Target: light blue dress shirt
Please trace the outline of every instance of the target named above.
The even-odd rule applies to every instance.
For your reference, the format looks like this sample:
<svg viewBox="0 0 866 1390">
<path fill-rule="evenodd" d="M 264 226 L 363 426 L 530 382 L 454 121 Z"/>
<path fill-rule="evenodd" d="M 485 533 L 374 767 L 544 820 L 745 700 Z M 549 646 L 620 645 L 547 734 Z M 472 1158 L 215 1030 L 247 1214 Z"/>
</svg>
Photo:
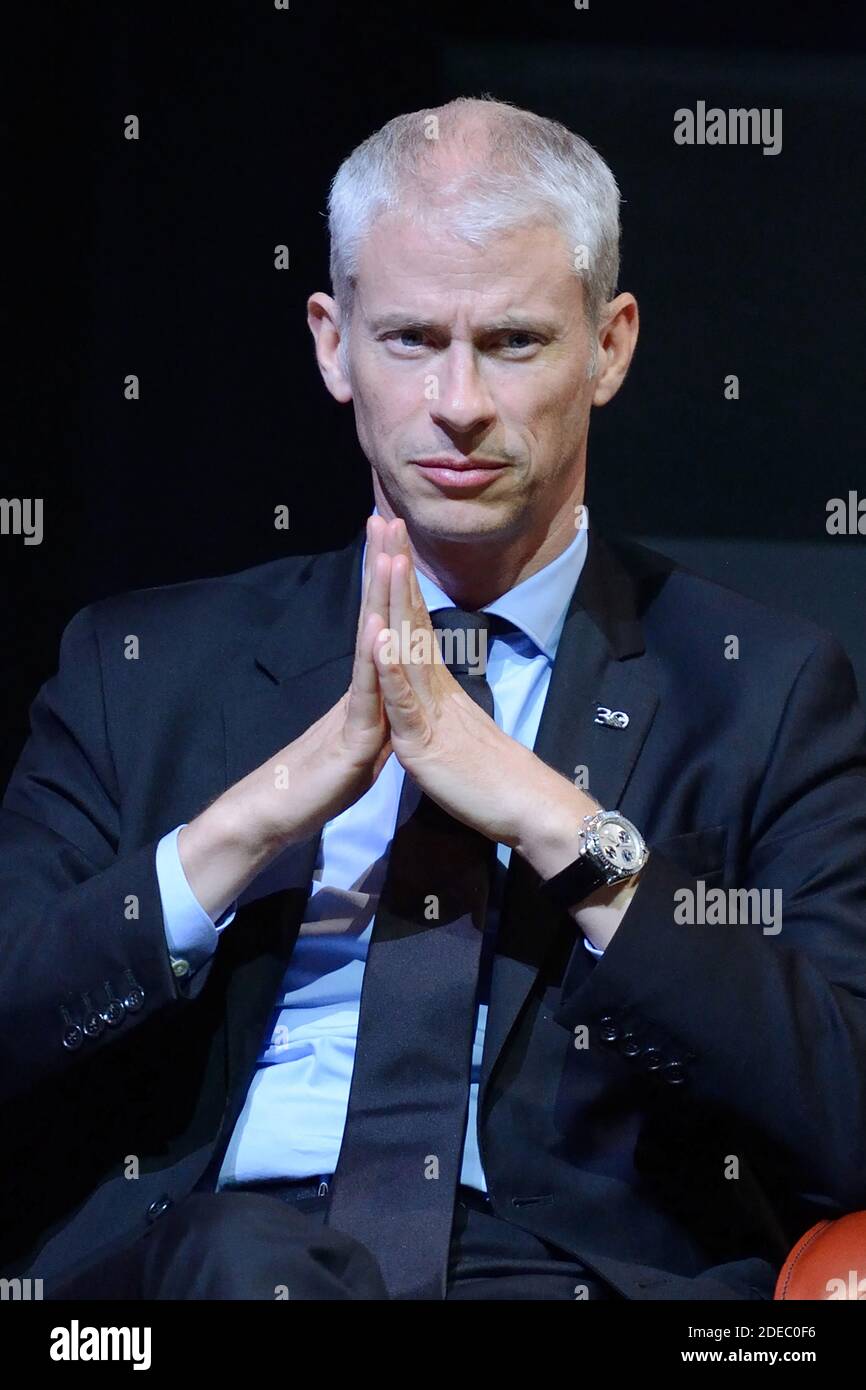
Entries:
<svg viewBox="0 0 866 1390">
<path fill-rule="evenodd" d="M 346 1117 L 355 1050 L 364 964 L 396 820 L 404 772 L 392 754 L 372 788 L 352 806 L 324 826 L 306 915 L 273 1008 L 272 1026 L 222 1164 L 217 1187 L 265 1179 L 330 1175 L 335 1171 Z M 549 564 L 486 607 L 519 630 L 489 641 L 486 674 L 493 694 L 496 723 L 528 749 L 534 745 L 565 615 L 586 556 L 588 513 L 584 507 L 584 522 L 567 548 Z M 221 930 L 234 918 L 230 909 L 215 924 L 196 899 L 186 879 L 176 848 L 180 825 L 158 842 L 156 868 L 169 951 L 198 969 L 213 953 Z M 497 874 L 488 919 L 472 1059 L 470 1089 L 461 1182 L 486 1192 L 476 1133 L 477 1099 L 486 1021 L 490 962 L 498 920 L 498 903 L 511 849 L 499 844 Z M 419 586 L 429 610 L 456 606 L 435 583 L 416 570 Z M 586 947 L 597 957 L 603 954 L 584 938 Z"/>
</svg>

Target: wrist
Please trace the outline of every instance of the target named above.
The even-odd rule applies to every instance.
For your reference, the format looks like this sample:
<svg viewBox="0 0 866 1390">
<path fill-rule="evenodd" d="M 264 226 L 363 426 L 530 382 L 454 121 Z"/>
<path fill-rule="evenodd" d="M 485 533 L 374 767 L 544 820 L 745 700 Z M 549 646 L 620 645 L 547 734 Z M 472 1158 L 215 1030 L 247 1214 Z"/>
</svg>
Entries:
<svg viewBox="0 0 866 1390">
<path fill-rule="evenodd" d="M 542 880 L 551 878 L 576 859 L 581 849 L 580 834 L 584 817 L 594 814 L 602 807 L 584 791 L 550 770 L 550 780 L 540 793 L 534 793 L 514 847 L 539 875 Z"/>
<path fill-rule="evenodd" d="M 291 840 L 285 821 L 285 792 L 275 785 L 275 775 L 270 765 L 265 765 L 232 787 L 202 813 L 201 819 L 209 818 L 208 833 L 211 840 L 234 858 L 246 862 L 257 872 L 281 851 Z"/>
<path fill-rule="evenodd" d="M 233 788 L 208 807 L 179 832 L 177 848 L 183 870 L 192 891 L 205 911 L 216 920 L 270 861 L 279 853 L 283 843 L 260 815 L 255 814 L 252 796 L 239 797 Z"/>
<path fill-rule="evenodd" d="M 606 950 L 614 936 L 637 889 L 643 868 L 629 878 L 613 885 L 604 885 L 582 902 L 573 912 L 574 919 L 592 945 L 601 950 Z"/>
</svg>

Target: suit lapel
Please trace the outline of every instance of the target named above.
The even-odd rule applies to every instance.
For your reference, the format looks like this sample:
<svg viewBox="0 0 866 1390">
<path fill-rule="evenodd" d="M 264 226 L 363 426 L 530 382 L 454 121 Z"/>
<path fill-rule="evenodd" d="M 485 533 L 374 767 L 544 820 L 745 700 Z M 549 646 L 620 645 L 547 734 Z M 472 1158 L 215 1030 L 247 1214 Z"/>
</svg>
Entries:
<svg viewBox="0 0 866 1390">
<path fill-rule="evenodd" d="M 582 785 L 608 810 L 618 807 L 654 717 L 659 699 L 645 657 L 634 580 L 594 529 L 589 534 L 588 553 L 563 627 L 534 750 L 539 757 L 573 782 L 580 767 L 587 769 Z M 506 879 L 498 939 L 493 966 L 480 1082 L 479 1117 L 493 1069 L 530 993 L 553 938 L 562 927 L 562 914 L 537 895 L 538 876 L 518 855 L 512 854 Z M 616 728 L 594 722 L 600 706 L 629 715 L 626 728 Z M 585 950 L 574 955 L 578 969 L 592 969 L 592 958 Z"/>
<path fill-rule="evenodd" d="M 344 550 L 313 557 L 292 586 L 277 598 L 279 614 L 259 639 L 239 691 L 225 702 L 226 782 L 228 787 L 298 736 L 333 705 L 349 685 L 360 601 L 362 536 Z"/>
</svg>

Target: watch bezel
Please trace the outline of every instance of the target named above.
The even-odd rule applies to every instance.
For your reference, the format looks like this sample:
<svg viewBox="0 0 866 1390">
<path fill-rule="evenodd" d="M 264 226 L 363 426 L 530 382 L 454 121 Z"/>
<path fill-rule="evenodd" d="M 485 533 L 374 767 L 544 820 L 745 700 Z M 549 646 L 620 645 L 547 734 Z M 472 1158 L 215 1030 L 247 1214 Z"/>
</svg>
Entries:
<svg viewBox="0 0 866 1390">
<path fill-rule="evenodd" d="M 609 885 L 624 881 L 640 871 L 647 859 L 647 846 L 637 827 L 626 817 L 616 810 L 601 810 L 585 817 L 581 831 L 582 853 L 604 878 L 604 882 Z M 622 869 L 614 865 L 603 849 L 600 836 L 601 827 L 614 823 L 626 829 L 638 844 L 638 860 L 633 867 Z"/>
</svg>

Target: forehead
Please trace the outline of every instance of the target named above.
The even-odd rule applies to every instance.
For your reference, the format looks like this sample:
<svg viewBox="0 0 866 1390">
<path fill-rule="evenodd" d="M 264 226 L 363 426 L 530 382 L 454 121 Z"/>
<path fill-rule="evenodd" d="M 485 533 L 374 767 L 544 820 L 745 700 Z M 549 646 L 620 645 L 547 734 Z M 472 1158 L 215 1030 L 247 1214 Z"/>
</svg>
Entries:
<svg viewBox="0 0 866 1390">
<path fill-rule="evenodd" d="M 381 312 L 384 308 L 431 312 L 449 305 L 483 303 L 485 312 L 519 307 L 555 310 L 566 316 L 580 308 L 582 297 L 581 281 L 572 266 L 570 250 L 562 233 L 548 223 L 534 223 L 491 236 L 484 247 L 474 247 L 448 231 L 446 215 L 433 221 L 416 222 L 405 215 L 388 212 L 377 218 L 361 245 L 355 298 L 366 317 Z"/>
</svg>

